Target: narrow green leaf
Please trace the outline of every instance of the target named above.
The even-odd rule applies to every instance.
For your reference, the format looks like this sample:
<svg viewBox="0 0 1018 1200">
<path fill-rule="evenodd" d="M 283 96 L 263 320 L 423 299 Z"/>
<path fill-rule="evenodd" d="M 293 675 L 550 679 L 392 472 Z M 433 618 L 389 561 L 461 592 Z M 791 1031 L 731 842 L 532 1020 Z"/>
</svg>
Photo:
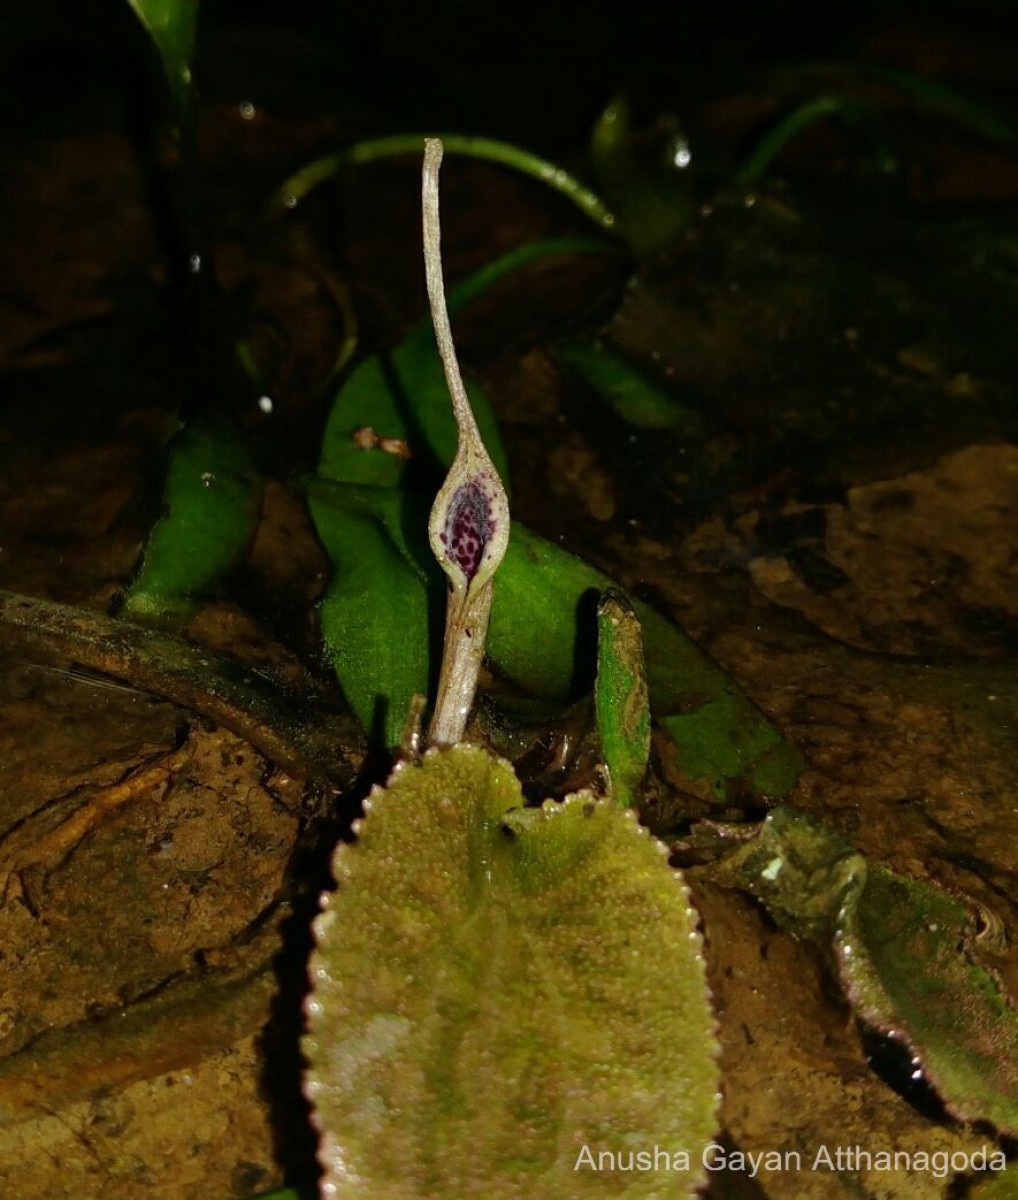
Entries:
<svg viewBox="0 0 1018 1200">
<path fill-rule="evenodd" d="M 894 155 L 880 134 L 877 122 L 878 110 L 870 102 L 843 96 L 830 95 L 811 98 L 784 116 L 761 138 L 732 180 L 737 187 L 747 188 L 758 182 L 788 143 L 814 123 L 833 117 L 837 117 L 862 130 L 871 144 L 874 156 L 883 172 L 894 170 L 896 163 Z"/>
<path fill-rule="evenodd" d="M 593 173 L 599 185 L 616 210 L 616 232 L 623 236 L 637 259 L 645 260 L 669 247 L 689 224 L 694 212 L 693 194 L 684 168 L 689 162 L 688 144 L 683 143 L 682 168 L 669 171 L 663 164 L 647 162 L 634 151 L 631 105 L 625 96 L 616 96 L 608 105 L 595 123 L 591 135 L 590 156 Z"/>
<path fill-rule="evenodd" d="M 446 149 L 450 153 L 501 164 L 538 180 L 562 194 L 605 231 L 613 227 L 615 219 L 599 197 L 588 187 L 566 170 L 518 146 L 483 137 L 448 133 L 440 135 Z M 427 135 L 421 133 L 399 134 L 362 141 L 313 161 L 294 174 L 277 190 L 274 208 L 291 207 L 322 182 L 347 167 L 409 154 L 418 155 Z"/>
<path fill-rule="evenodd" d="M 700 414 L 676 396 L 659 387 L 634 366 L 598 341 L 581 341 L 577 339 L 557 343 L 553 349 L 554 355 L 580 374 L 623 420 L 636 427 L 644 429 L 668 429 L 683 437 L 698 438 L 704 434 L 705 424 Z"/>
<path fill-rule="evenodd" d="M 440 476 L 455 454 L 458 433 L 430 323 L 418 325 L 390 355 L 371 358 L 360 364 L 341 387 L 327 420 L 318 471 L 322 477 L 336 482 L 366 484 L 392 488 L 416 484 L 424 489 Z M 470 390 L 480 431 L 499 473 L 505 472 L 504 452 L 489 402 L 478 385 L 472 382 Z M 393 439 L 402 443 L 407 457 L 389 450 L 358 433 L 370 429 L 377 439 Z"/>
<path fill-rule="evenodd" d="M 701 1153 L 716 1129 L 717 1087 L 716 1041 L 695 914 L 685 887 L 656 844 L 628 814 L 584 794 L 538 809 L 524 809 L 520 787 L 509 765 L 474 746 L 429 752 L 421 765 L 400 767 L 385 790 L 372 793 L 355 845 L 340 848 L 333 863 L 339 887 L 316 922 L 305 1054 L 310 1064 L 307 1089 L 322 1136 L 321 1156 L 328 1183 L 377 1200 L 577 1200 L 591 1196 L 677 1199 L 690 1196 L 703 1178 Z M 621 1156 L 643 1149 L 652 1157 L 645 1170 L 594 1171 L 600 1152 Z"/>
<path fill-rule="evenodd" d="M 187 111 L 191 101 L 193 87 L 191 69 L 198 17 L 198 0 L 128 0 L 129 4 L 151 37 L 159 53 L 172 91 L 181 111 Z"/>
<path fill-rule="evenodd" d="M 401 528 L 401 495 L 388 489 L 311 486 L 308 502 L 318 534 L 334 569 L 319 608 L 322 634 L 347 701 L 363 727 L 388 747 L 398 744 L 413 695 L 428 693 L 432 672 L 429 609 L 429 587 L 422 566 L 409 549 Z M 418 556 L 427 547 L 416 546 Z"/>
<path fill-rule="evenodd" d="M 621 808 L 631 807 L 646 773 L 649 758 L 651 729 L 648 693 L 640 626 L 629 600 L 617 590 L 609 590 L 600 599 L 597 610 L 598 638 L 595 707 L 602 753 L 613 802 Z"/>
<path fill-rule="evenodd" d="M 758 794 L 779 798 L 790 790 L 802 765 L 799 754 L 729 677 L 678 628 L 638 600 L 633 604 L 643 630 L 652 713 L 677 744 L 683 770 L 692 778 L 707 779 L 721 797 L 729 786 L 743 780 Z M 589 685 L 593 652 L 583 647 L 584 630 L 592 631 L 592 597 L 615 585 L 610 578 L 559 547 L 534 534 L 516 522 L 501 570 L 489 629 L 488 654 L 499 670 L 528 690 L 550 698 L 564 698 Z"/>
<path fill-rule="evenodd" d="M 162 505 L 163 513 L 148 536 L 139 573 L 124 595 L 123 614 L 139 622 L 162 626 L 184 625 L 201 599 L 242 562 L 250 546 L 261 510 L 262 482 L 239 435 L 224 425 L 211 426 L 195 423 L 184 427 L 170 442 Z"/>
</svg>

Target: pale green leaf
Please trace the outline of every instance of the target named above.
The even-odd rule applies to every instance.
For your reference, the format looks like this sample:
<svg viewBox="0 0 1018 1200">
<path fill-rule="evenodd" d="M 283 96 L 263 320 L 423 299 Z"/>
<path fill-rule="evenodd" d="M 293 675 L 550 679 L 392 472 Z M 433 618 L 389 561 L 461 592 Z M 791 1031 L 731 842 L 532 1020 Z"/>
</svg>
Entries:
<svg viewBox="0 0 1018 1200">
<path fill-rule="evenodd" d="M 385 790 L 372 793 L 355 845 L 341 847 L 334 862 L 339 887 L 317 922 L 305 1053 L 310 1063 L 308 1089 L 323 1136 L 321 1158 L 338 1194 L 385 1200 L 489 1200 L 567 1200 L 594 1197 L 689 1197 L 703 1177 L 700 1152 L 716 1131 L 718 1073 L 714 1032 L 695 913 L 683 882 L 668 866 L 661 847 L 627 814 L 584 793 L 541 809 L 523 808 L 520 787 L 509 765 L 477 747 L 459 745 L 399 769 Z M 661 1151 L 648 1170 L 597 1171 L 586 1165 L 584 1147 L 595 1164 L 600 1154 Z"/>
<path fill-rule="evenodd" d="M 963 902 L 934 885 L 893 872 L 855 851 L 837 832 L 808 815 L 784 807 L 773 810 L 754 839 L 724 859 L 712 873 L 715 880 L 747 888 L 760 898 L 776 921 L 800 935 L 832 944 L 844 990 L 859 1017 L 910 1048 L 915 1066 L 938 1091 L 950 1112 L 962 1119 L 987 1121 L 1008 1134 L 1018 1133 L 1018 1012 L 995 976 L 975 955 L 972 922 Z"/>
</svg>

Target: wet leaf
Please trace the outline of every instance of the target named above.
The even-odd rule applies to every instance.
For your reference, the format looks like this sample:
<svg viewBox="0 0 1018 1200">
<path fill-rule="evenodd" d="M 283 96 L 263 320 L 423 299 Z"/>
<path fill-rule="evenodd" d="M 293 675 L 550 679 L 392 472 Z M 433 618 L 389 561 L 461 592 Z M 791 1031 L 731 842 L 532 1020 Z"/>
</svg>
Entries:
<svg viewBox="0 0 1018 1200">
<path fill-rule="evenodd" d="M 170 443 L 161 516 L 149 534 L 138 575 L 125 593 L 123 612 L 127 617 L 148 624 L 173 627 L 185 624 L 199 601 L 242 561 L 249 548 L 261 509 L 262 482 L 242 441 L 236 433 L 225 426 L 194 423 L 183 428 Z"/>
<path fill-rule="evenodd" d="M 367 620 L 356 603 L 331 604 L 332 595 L 344 596 L 344 583 L 336 578 L 322 606 L 323 633 L 342 685 L 360 721 L 369 729 L 381 706 L 388 745 L 399 739 L 405 698 L 426 691 L 437 672 L 427 650 L 402 660 L 393 647 L 427 643 L 426 614 L 441 604 L 443 582 L 428 553 L 426 538 L 428 498 L 457 447 L 457 430 L 431 325 L 421 322 L 387 359 L 373 358 L 360 365 L 340 389 L 327 422 L 318 477 L 335 485 L 373 485 L 360 491 L 357 504 L 373 509 L 404 557 L 421 567 L 416 583 L 402 565 L 380 561 L 386 544 L 359 522 L 348 536 L 333 508 L 347 506 L 351 499 L 321 483 L 308 484 L 318 498 L 312 506 L 318 532 L 338 574 L 364 533 L 370 562 L 377 564 L 375 591 L 370 589 L 371 567 L 365 563 L 357 583 L 359 598 L 374 595 L 394 577 L 403 581 L 398 595 Z M 708 779 L 718 796 L 743 783 L 756 793 L 779 799 L 790 790 L 802 765 L 797 753 L 729 678 L 678 629 L 646 606 L 636 603 L 647 652 L 652 713 L 677 743 L 683 769 L 693 779 Z M 593 597 L 616 585 L 609 577 L 515 523 L 499 573 L 488 632 L 487 655 L 498 671 L 532 693 L 550 699 L 572 698 L 594 684 Z M 506 480 L 505 455 L 490 404 L 480 387 L 470 383 L 471 402 L 482 438 L 501 477 Z M 450 308 L 464 305 L 486 286 L 529 259 L 515 252 L 461 282 L 451 293 Z M 368 426 L 375 435 L 366 442 L 356 434 Z M 392 439 L 389 452 L 374 439 Z M 405 447 L 411 457 L 390 451 Z M 397 502 L 384 498 L 391 488 Z"/>
<path fill-rule="evenodd" d="M 909 1047 L 915 1057 L 915 1065 L 938 1091 L 950 1111 L 963 1120 L 986 1120 L 1008 1134 L 1018 1131 L 1018 1014 L 992 974 L 968 951 L 973 925 L 964 904 L 936 886 L 897 874 L 855 852 L 839 835 L 813 818 L 783 807 L 769 814 L 758 837 L 723 860 L 713 878 L 752 891 L 783 927 L 833 946 L 841 982 L 860 1018 Z"/>
<path fill-rule="evenodd" d="M 586 380 L 623 420 L 636 427 L 646 429 L 669 429 L 684 437 L 696 438 L 704 436 L 704 420 L 697 411 L 655 383 L 636 367 L 599 341 L 582 341 L 577 339 L 557 343 L 554 349 L 555 356 L 563 360 Z"/>
<path fill-rule="evenodd" d="M 340 888 L 317 921 L 305 1053 L 311 1064 L 308 1089 L 323 1136 L 321 1155 L 330 1181 L 367 1198 L 514 1197 L 555 1200 L 592 1196 L 687 1197 L 702 1177 L 699 1152 L 715 1131 L 718 1079 L 713 1028 L 696 919 L 685 888 L 655 844 L 626 813 L 581 793 L 564 803 L 524 810 L 518 781 L 507 764 L 475 746 L 429 752 L 420 766 L 405 765 L 369 800 L 356 845 L 341 847 L 333 863 Z M 574 1168 L 584 1147 L 618 1153 L 654 1145 L 689 1156 L 689 1169 L 606 1173 Z"/>
<path fill-rule="evenodd" d="M 365 728 L 376 729 L 377 713 L 383 712 L 387 746 L 398 741 L 409 696 L 426 693 L 436 668 L 427 636 L 429 616 L 444 597 L 443 577 L 427 556 L 425 500 L 407 492 L 309 482 L 313 517 L 336 572 L 321 606 L 323 637 L 351 706 Z M 707 779 L 720 797 L 732 786 L 745 784 L 758 794 L 777 799 L 791 790 L 802 764 L 797 751 L 715 663 L 674 625 L 637 600 L 633 605 L 643 629 L 652 713 L 677 744 L 683 769 L 693 779 Z M 536 696 L 563 701 L 594 685 L 594 597 L 615 586 L 609 577 L 515 522 L 498 576 L 488 633 L 487 656 L 497 671 Z M 358 572 L 353 583 L 341 579 L 347 563 Z M 362 516 L 354 520 L 343 514 L 353 505 Z"/>
<path fill-rule="evenodd" d="M 735 781 L 744 781 L 757 793 L 778 798 L 789 791 L 802 764 L 797 752 L 736 686 L 735 682 L 675 626 L 638 600 L 633 605 L 642 627 L 653 715 L 676 742 L 684 772 L 694 779 L 708 779 L 720 795 Z M 569 553 L 515 523 L 500 573 L 489 631 L 488 654 L 499 670 L 528 690 L 550 698 L 563 698 L 590 684 L 581 641 L 588 636 L 582 618 L 592 597 L 615 585 L 611 579 Z"/>
<path fill-rule="evenodd" d="M 1018 1167 L 1011 1165 L 1005 1169 L 976 1184 L 968 1193 L 969 1200 L 1013 1200 L 1018 1193 Z"/>
<path fill-rule="evenodd" d="M 614 229 L 615 218 L 598 195 L 565 169 L 520 147 L 493 139 L 469 135 L 445 133 L 441 138 L 447 153 L 500 164 L 535 178 L 563 195 L 606 232 Z M 300 201 L 316 186 L 346 168 L 405 155 L 418 155 L 427 135 L 420 133 L 401 133 L 357 142 L 339 151 L 314 160 L 289 177 L 277 191 L 272 205 L 276 210 L 287 208 Z"/>
<path fill-rule="evenodd" d="M 597 612 L 598 634 L 597 669 L 594 693 L 599 737 L 613 803 L 622 808 L 631 807 L 646 773 L 650 748 L 650 710 L 640 626 L 630 603 L 622 593 L 610 589 L 599 601 Z"/>
<path fill-rule="evenodd" d="M 636 152 L 637 139 L 633 132 L 631 106 L 627 96 L 613 98 L 592 129 L 590 152 L 592 169 L 599 185 L 616 209 L 616 229 L 626 240 L 636 258 L 643 260 L 667 248 L 689 224 L 694 210 L 693 194 L 685 168 L 690 162 L 688 143 L 680 134 L 662 157 L 672 170 L 666 168 L 656 158 L 650 159 Z"/>
<path fill-rule="evenodd" d="M 413 695 L 427 693 L 432 671 L 429 647 L 429 583 L 425 567 L 410 554 L 400 532 L 401 495 L 389 489 L 333 486 L 329 488 L 309 487 L 309 506 L 320 538 L 334 568 L 319 608 L 322 634 L 349 705 L 364 728 L 387 747 L 399 743 Z"/>
<path fill-rule="evenodd" d="M 198 0 L 128 0 L 136 15 L 151 37 L 159 53 L 177 104 L 183 110 L 190 100 L 192 86 L 191 65 L 198 20 Z"/>
</svg>

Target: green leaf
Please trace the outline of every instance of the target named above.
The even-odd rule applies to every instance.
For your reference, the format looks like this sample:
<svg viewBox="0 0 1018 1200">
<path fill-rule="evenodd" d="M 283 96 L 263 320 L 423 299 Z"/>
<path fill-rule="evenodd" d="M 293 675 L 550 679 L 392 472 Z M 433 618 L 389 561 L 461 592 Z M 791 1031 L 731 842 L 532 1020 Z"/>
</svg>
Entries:
<svg viewBox="0 0 1018 1200">
<path fill-rule="evenodd" d="M 193 86 L 191 72 L 191 65 L 197 28 L 198 12 L 198 0 L 128 0 L 129 4 L 151 37 L 159 53 L 176 102 L 180 111 L 187 111 L 191 101 Z"/>
<path fill-rule="evenodd" d="M 631 107 L 626 96 L 616 96 L 595 122 L 591 135 L 590 156 L 594 176 L 610 202 L 615 206 L 617 231 L 625 238 L 636 258 L 644 261 L 670 247 L 689 224 L 694 213 L 693 193 L 685 171 L 669 170 L 658 164 L 646 161 L 635 152 Z"/>
<path fill-rule="evenodd" d="M 806 101 L 784 116 L 760 139 L 747 159 L 735 174 L 733 182 L 737 187 L 747 188 L 758 182 L 784 147 L 812 124 L 836 116 L 867 134 L 872 146 L 875 158 L 884 172 L 895 169 L 894 155 L 879 132 L 876 107 L 867 101 L 836 95 L 823 95 Z"/>
<path fill-rule="evenodd" d="M 838 834 L 810 816 L 782 807 L 771 812 L 755 839 L 726 858 L 712 873 L 717 881 L 753 891 L 780 925 L 833 946 L 841 982 L 856 1012 L 865 1021 L 910 1047 L 915 1063 L 941 1095 L 950 1111 L 960 1119 L 988 1121 L 1009 1135 L 1018 1132 L 1018 1014 L 996 980 L 974 955 L 972 922 L 965 905 L 936 886 L 897 874 L 857 853 Z"/>
<path fill-rule="evenodd" d="M 631 807 L 647 771 L 651 734 L 649 701 L 640 626 L 629 600 L 619 591 L 609 590 L 600 599 L 597 610 L 598 633 L 597 672 L 594 691 L 599 737 L 613 803 L 622 808 Z"/>
<path fill-rule="evenodd" d="M 404 702 L 415 693 L 426 693 L 435 674 L 427 651 L 408 656 L 402 669 L 395 648 L 429 640 L 428 614 L 441 604 L 444 585 L 427 549 L 426 528 L 430 499 L 457 446 L 457 431 L 431 326 L 422 321 L 387 358 L 366 359 L 341 387 L 328 418 L 319 467 L 320 479 L 343 485 L 367 485 L 357 503 L 373 509 L 402 556 L 421 568 L 416 583 L 400 563 L 384 563 L 385 540 L 373 535 L 351 599 L 338 575 L 355 550 L 329 508 L 349 506 L 351 499 L 318 484 L 312 514 L 336 574 L 323 608 L 323 633 L 340 681 L 359 719 L 370 729 L 379 705 L 386 709 L 385 730 L 390 746 L 399 738 Z M 802 764 L 796 751 L 726 675 L 677 628 L 646 606 L 636 603 L 648 656 L 651 710 L 677 744 L 684 771 L 693 779 L 707 779 L 719 797 L 743 783 L 758 795 L 779 798 L 790 792 Z M 616 585 L 610 578 L 515 522 L 495 588 L 486 653 L 498 671 L 535 695 L 555 700 L 572 698 L 594 685 L 594 596 Z M 462 306 L 484 288 L 531 259 L 519 250 L 476 272 L 453 289 L 449 307 Z M 505 454 L 491 406 L 481 387 L 470 383 L 471 402 L 482 438 L 502 478 L 506 478 Z M 412 458 L 362 447 L 356 432 L 369 427 L 379 437 L 405 443 Z M 370 622 L 357 611 L 358 603 L 371 603 L 400 579 L 398 593 L 381 602 Z M 388 489 L 397 497 L 396 507 L 382 495 Z M 567 248 L 550 242 L 546 252 Z"/>
<path fill-rule="evenodd" d="M 402 496 L 392 490 L 336 486 L 310 485 L 309 504 L 318 535 L 335 569 L 320 604 L 321 631 L 347 700 L 361 725 L 387 747 L 399 743 L 413 695 L 427 694 L 432 674 L 428 583 L 424 568 L 410 551 L 400 529 Z"/>
<path fill-rule="evenodd" d="M 981 1181 L 977 1181 L 967 1193 L 968 1200 L 1013 1200 L 1018 1194 L 1018 1165 L 1008 1165 L 1004 1169 Z M 1000 1151 L 1000 1157 L 1004 1159 L 1004 1154 Z"/>
<path fill-rule="evenodd" d="M 737 781 L 745 781 L 756 793 L 776 798 L 789 792 L 802 765 L 799 755 L 735 683 L 677 627 L 637 600 L 633 605 L 642 626 L 652 712 L 677 744 L 682 768 L 691 778 L 708 779 L 719 796 Z M 488 637 L 488 653 L 498 670 L 537 695 L 562 699 L 590 685 L 584 662 L 584 615 L 594 594 L 615 586 L 611 579 L 569 553 L 515 523 L 498 579 Z"/>
<path fill-rule="evenodd" d="M 439 136 L 447 152 L 500 164 L 534 178 L 561 193 L 604 230 L 611 230 L 615 223 L 615 217 L 592 190 L 564 169 L 520 147 L 492 139 L 467 135 L 446 133 Z M 420 133 L 405 133 L 365 140 L 310 162 L 289 178 L 277 191 L 273 204 L 274 209 L 288 208 L 300 201 L 315 187 L 345 168 L 404 155 L 420 155 L 427 135 Z"/>
<path fill-rule="evenodd" d="M 398 768 L 386 790 L 372 793 L 355 845 L 340 848 L 333 863 L 339 887 L 316 922 L 305 1054 L 309 1061 L 308 1091 L 322 1137 L 321 1156 L 329 1182 L 371 1200 L 466 1198 L 569 1200 L 590 1196 L 673 1198 L 690 1196 L 703 1178 L 701 1152 L 716 1130 L 718 1072 L 715 1039 L 696 918 L 686 890 L 657 845 L 628 814 L 584 794 L 538 809 L 524 809 L 519 784 L 508 765 L 478 748 L 463 745 L 428 753 L 421 765 Z M 584 1146 L 592 1156 L 660 1147 L 669 1158 L 646 1170 L 599 1172 L 583 1165 Z"/>
<path fill-rule="evenodd" d="M 337 482 L 396 487 L 415 483 L 425 489 L 436 485 L 455 455 L 458 433 L 430 319 L 420 321 L 392 352 L 363 361 L 344 382 L 335 399 L 325 428 L 318 470 L 321 477 Z M 536 261 L 564 254 L 605 254 L 605 245 L 588 239 L 564 238 L 531 243 L 511 251 L 459 282 L 449 293 L 449 311 L 453 313 L 499 281 Z M 475 380 L 469 386 L 471 402 L 483 441 L 503 481 L 508 475 L 504 450 L 489 400 Z M 379 448 L 364 450 L 357 431 L 371 428 L 378 438 L 392 438 L 405 442 L 412 458 L 402 458 Z"/>
<path fill-rule="evenodd" d="M 689 438 L 698 438 L 704 435 L 704 421 L 700 414 L 677 397 L 654 384 L 648 377 L 599 341 L 582 341 L 578 339 L 556 343 L 553 353 L 583 377 L 623 420 L 638 428 L 674 430 L 678 435 Z"/>
<path fill-rule="evenodd" d="M 197 423 L 184 427 L 170 442 L 161 516 L 148 536 L 139 573 L 125 594 L 123 614 L 139 622 L 161 626 L 180 626 L 187 622 L 199 601 L 242 561 L 249 549 L 261 510 L 262 482 L 239 435 L 224 425 L 209 426 Z"/>
<path fill-rule="evenodd" d="M 310 482 L 312 517 L 335 571 L 321 608 L 323 636 L 344 691 L 364 728 L 377 729 L 377 714 L 383 710 L 386 746 L 398 742 L 410 696 L 427 693 L 435 671 L 429 647 L 430 614 L 440 609 L 445 583 L 429 554 L 426 539 L 427 505 L 424 498 L 390 489 Z M 684 771 L 692 778 L 709 780 L 720 797 L 732 786 L 747 784 L 756 794 L 778 798 L 790 790 L 802 765 L 797 751 L 708 656 L 671 623 L 640 602 L 634 603 L 647 651 L 651 709 L 676 743 Z M 595 597 L 615 586 L 610 578 L 515 521 L 495 589 L 486 651 L 495 670 L 534 695 L 553 700 L 572 698 L 594 685 Z M 357 521 L 345 515 L 351 508 L 362 516 Z"/>
</svg>

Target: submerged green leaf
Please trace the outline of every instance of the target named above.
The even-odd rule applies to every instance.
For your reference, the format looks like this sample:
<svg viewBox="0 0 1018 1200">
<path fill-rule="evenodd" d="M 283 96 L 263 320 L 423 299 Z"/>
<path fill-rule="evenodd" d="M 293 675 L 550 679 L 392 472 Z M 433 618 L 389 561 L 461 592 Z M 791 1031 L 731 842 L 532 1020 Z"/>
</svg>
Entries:
<svg viewBox="0 0 1018 1200">
<path fill-rule="evenodd" d="M 321 1155 L 328 1179 L 342 1191 L 387 1200 L 487 1197 L 565 1200 L 590 1196 L 672 1198 L 690 1196 L 703 1177 L 700 1153 L 716 1129 L 718 1067 L 700 940 L 688 893 L 657 845 L 629 815 L 584 793 L 540 809 L 524 809 L 520 787 L 509 765 L 474 746 L 429 752 L 420 765 L 399 768 L 385 790 L 372 793 L 355 845 L 341 847 L 333 863 L 339 887 L 318 919 L 304 1052 L 310 1063 L 308 1090 L 323 1137 Z M 621 1154 L 658 1147 L 665 1153 L 645 1170 L 600 1172 L 585 1166 L 584 1152 Z"/>
<path fill-rule="evenodd" d="M 123 614 L 134 620 L 158 626 L 181 626 L 189 619 L 199 600 L 242 561 L 250 546 L 261 510 L 262 481 L 239 434 L 225 426 L 196 423 L 185 426 L 170 443 L 161 515 L 149 535 L 138 574 L 124 595 Z"/>
<path fill-rule="evenodd" d="M 593 173 L 609 200 L 616 207 L 618 232 L 624 237 L 637 259 L 644 260 L 666 249 L 689 224 L 694 212 L 693 193 L 683 170 L 668 171 L 664 166 L 645 161 L 634 151 L 631 104 L 626 96 L 616 96 L 595 122 L 591 136 L 590 154 Z M 688 144 L 682 139 L 682 155 L 671 154 L 672 163 L 689 165 Z"/>
<path fill-rule="evenodd" d="M 611 407 L 620 418 L 637 428 L 674 430 L 680 436 L 695 438 L 703 436 L 705 424 L 699 412 L 659 386 L 643 373 L 601 342 L 575 339 L 556 343 L 554 354 L 579 373 Z"/>
<path fill-rule="evenodd" d="M 838 834 L 810 816 L 782 807 L 771 812 L 755 839 L 726 858 L 712 873 L 716 880 L 753 891 L 780 925 L 833 946 L 842 984 L 860 1018 L 911 1048 L 915 1063 L 941 1095 L 950 1111 L 961 1119 L 987 1121 L 1008 1134 L 1018 1133 L 1018 1013 L 995 979 L 971 952 L 973 925 L 965 905 L 936 886 L 895 873 L 857 853 Z"/>
</svg>

